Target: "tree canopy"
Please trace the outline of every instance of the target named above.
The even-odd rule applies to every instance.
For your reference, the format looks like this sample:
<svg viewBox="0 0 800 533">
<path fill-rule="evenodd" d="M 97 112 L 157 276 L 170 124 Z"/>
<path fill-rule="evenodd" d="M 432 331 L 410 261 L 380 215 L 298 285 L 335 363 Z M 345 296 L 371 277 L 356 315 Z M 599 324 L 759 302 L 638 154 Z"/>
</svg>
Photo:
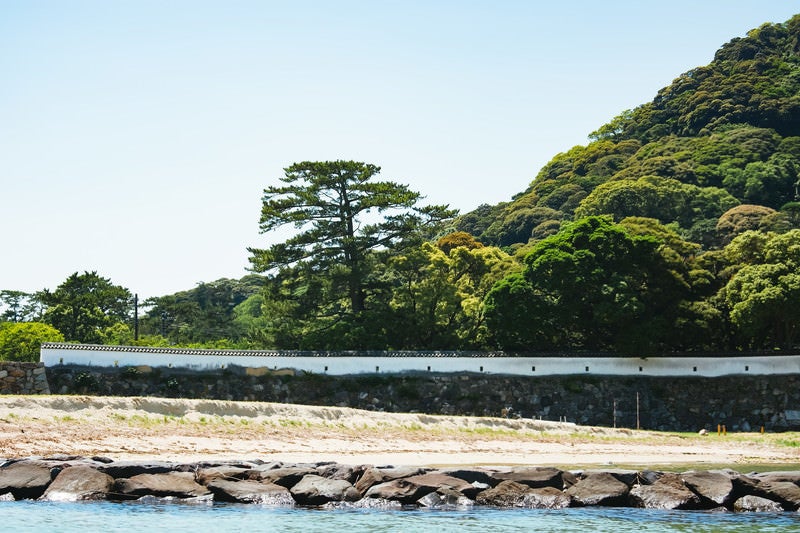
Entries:
<svg viewBox="0 0 800 533">
<path fill-rule="evenodd" d="M 67 341 L 76 341 L 84 343 L 102 343 L 103 329 L 111 326 L 117 322 L 130 320 L 133 301 L 132 295 L 128 289 L 112 284 L 110 280 L 102 277 L 94 271 L 81 274 L 75 273 L 70 276 L 52 292 L 45 289 L 40 298 L 47 308 L 41 320 L 59 330 Z"/>
<path fill-rule="evenodd" d="M 366 279 L 369 273 L 369 251 L 395 246 L 401 242 L 420 237 L 423 228 L 451 217 L 456 213 L 443 206 L 417 207 L 421 195 L 398 183 L 374 180 L 381 167 L 359 162 L 339 161 L 297 163 L 285 169 L 284 186 L 271 186 L 264 191 L 260 223 L 261 233 L 268 233 L 290 224 L 298 231 L 295 235 L 266 249 L 251 248 L 251 262 L 256 272 L 267 272 L 286 267 L 298 267 L 300 271 L 325 272 L 333 281 L 332 293 L 345 292 L 349 300 L 349 311 L 357 314 L 364 309 L 366 294 Z"/>
<path fill-rule="evenodd" d="M 531 351 L 559 349 L 567 346 L 589 350 L 609 350 L 624 351 L 660 348 L 660 343 L 669 329 L 669 316 L 675 316 L 681 296 L 688 292 L 688 286 L 671 268 L 659 251 L 660 242 L 652 236 L 633 235 L 623 226 L 615 224 L 608 217 L 587 217 L 569 225 L 556 235 L 545 239 L 535 246 L 525 258 L 522 274 L 512 276 L 497 284 L 488 295 L 486 308 L 487 318 L 499 344 L 506 349 Z"/>
</svg>

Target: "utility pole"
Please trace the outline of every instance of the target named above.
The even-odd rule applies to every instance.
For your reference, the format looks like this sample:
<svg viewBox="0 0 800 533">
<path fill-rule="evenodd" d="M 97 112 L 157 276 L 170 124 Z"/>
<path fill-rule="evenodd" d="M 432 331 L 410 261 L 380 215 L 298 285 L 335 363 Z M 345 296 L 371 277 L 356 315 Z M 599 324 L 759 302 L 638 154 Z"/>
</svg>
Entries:
<svg viewBox="0 0 800 533">
<path fill-rule="evenodd" d="M 138 294 L 134 294 L 134 340 L 137 341 L 139 340 L 139 329 L 138 306 Z"/>
<path fill-rule="evenodd" d="M 640 428 L 640 400 L 639 393 L 637 390 L 636 397 L 636 422 L 637 430 L 641 429 Z"/>
<path fill-rule="evenodd" d="M 616 428 L 617 426 L 616 422 L 617 406 L 617 401 L 615 400 L 613 400 L 613 415 L 612 413 L 613 421 L 613 428 Z"/>
</svg>

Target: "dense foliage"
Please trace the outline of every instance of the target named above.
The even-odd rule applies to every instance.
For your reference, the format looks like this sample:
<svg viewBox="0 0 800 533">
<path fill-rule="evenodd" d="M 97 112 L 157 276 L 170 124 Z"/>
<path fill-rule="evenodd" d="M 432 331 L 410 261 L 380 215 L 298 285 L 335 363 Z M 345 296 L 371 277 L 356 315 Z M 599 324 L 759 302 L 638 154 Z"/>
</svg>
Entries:
<svg viewBox="0 0 800 533">
<path fill-rule="evenodd" d="M 729 209 L 741 204 L 757 205 L 779 211 L 770 223 L 777 225 L 796 222 L 799 171 L 800 161 L 800 15 L 783 24 L 767 24 L 721 47 L 711 65 L 696 68 L 680 76 L 651 102 L 624 112 L 592 134 L 593 142 L 557 155 L 541 170 L 528 189 L 509 202 L 495 206 L 483 206 L 459 219 L 459 228 L 476 236 L 483 243 L 527 249 L 529 244 L 557 232 L 562 222 L 590 215 L 611 214 L 618 220 L 626 216 L 645 216 L 676 225 L 685 236 L 710 248 L 724 244 L 724 236 L 716 232 L 716 221 Z"/>
<path fill-rule="evenodd" d="M 379 166 L 354 161 L 300 162 L 287 168 L 281 184 L 264 190 L 260 227 L 273 244 L 248 250 L 255 274 L 238 280 L 222 279 L 142 303 L 141 336 L 136 340 L 130 292 L 93 273 L 74 274 L 53 292 L 0 291 L 0 354 L 5 354 L 3 342 L 34 346 L 26 338 L 59 338 L 84 342 L 295 349 L 500 349 L 530 352 L 588 350 L 642 355 L 679 351 L 717 351 L 796 348 L 800 325 L 800 144 L 800 14 L 783 24 L 766 24 L 722 46 L 711 63 L 682 74 L 651 101 L 622 113 L 590 135 L 591 142 L 559 154 L 543 167 L 527 189 L 508 201 L 457 216 L 445 206 L 419 207 L 420 194 L 392 181 L 377 181 Z M 57 329 L 43 331 L 38 321 Z"/>
</svg>

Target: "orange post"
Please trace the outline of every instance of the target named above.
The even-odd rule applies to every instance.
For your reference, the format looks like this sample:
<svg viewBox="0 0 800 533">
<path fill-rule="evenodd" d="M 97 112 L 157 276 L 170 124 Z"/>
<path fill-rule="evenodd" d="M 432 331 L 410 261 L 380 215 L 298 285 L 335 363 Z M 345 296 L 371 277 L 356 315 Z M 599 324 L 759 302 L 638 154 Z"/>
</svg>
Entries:
<svg viewBox="0 0 800 533">
<path fill-rule="evenodd" d="M 722 435 L 721 434 L 721 427 L 722 427 L 719 423 L 717 427 L 718 436 Z"/>
</svg>

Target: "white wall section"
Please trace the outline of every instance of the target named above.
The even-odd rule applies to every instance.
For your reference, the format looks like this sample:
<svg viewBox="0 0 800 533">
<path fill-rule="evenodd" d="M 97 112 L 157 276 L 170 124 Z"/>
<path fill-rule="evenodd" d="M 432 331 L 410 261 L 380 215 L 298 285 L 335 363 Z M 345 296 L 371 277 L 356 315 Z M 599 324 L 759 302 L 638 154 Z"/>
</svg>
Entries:
<svg viewBox="0 0 800 533">
<path fill-rule="evenodd" d="M 49 367 L 70 364 L 103 367 L 141 366 L 183 368 L 195 370 L 209 370 L 236 366 L 253 368 L 290 369 L 318 374 L 341 375 L 372 373 L 434 372 L 441 373 L 466 372 L 531 376 L 592 374 L 596 375 L 639 376 L 691 376 L 712 377 L 740 374 L 765 375 L 788 374 L 800 374 L 800 355 L 777 355 L 701 357 L 527 357 L 511 356 L 497 352 L 324 352 L 211 350 L 49 343 L 43 343 L 39 360 Z"/>
</svg>

